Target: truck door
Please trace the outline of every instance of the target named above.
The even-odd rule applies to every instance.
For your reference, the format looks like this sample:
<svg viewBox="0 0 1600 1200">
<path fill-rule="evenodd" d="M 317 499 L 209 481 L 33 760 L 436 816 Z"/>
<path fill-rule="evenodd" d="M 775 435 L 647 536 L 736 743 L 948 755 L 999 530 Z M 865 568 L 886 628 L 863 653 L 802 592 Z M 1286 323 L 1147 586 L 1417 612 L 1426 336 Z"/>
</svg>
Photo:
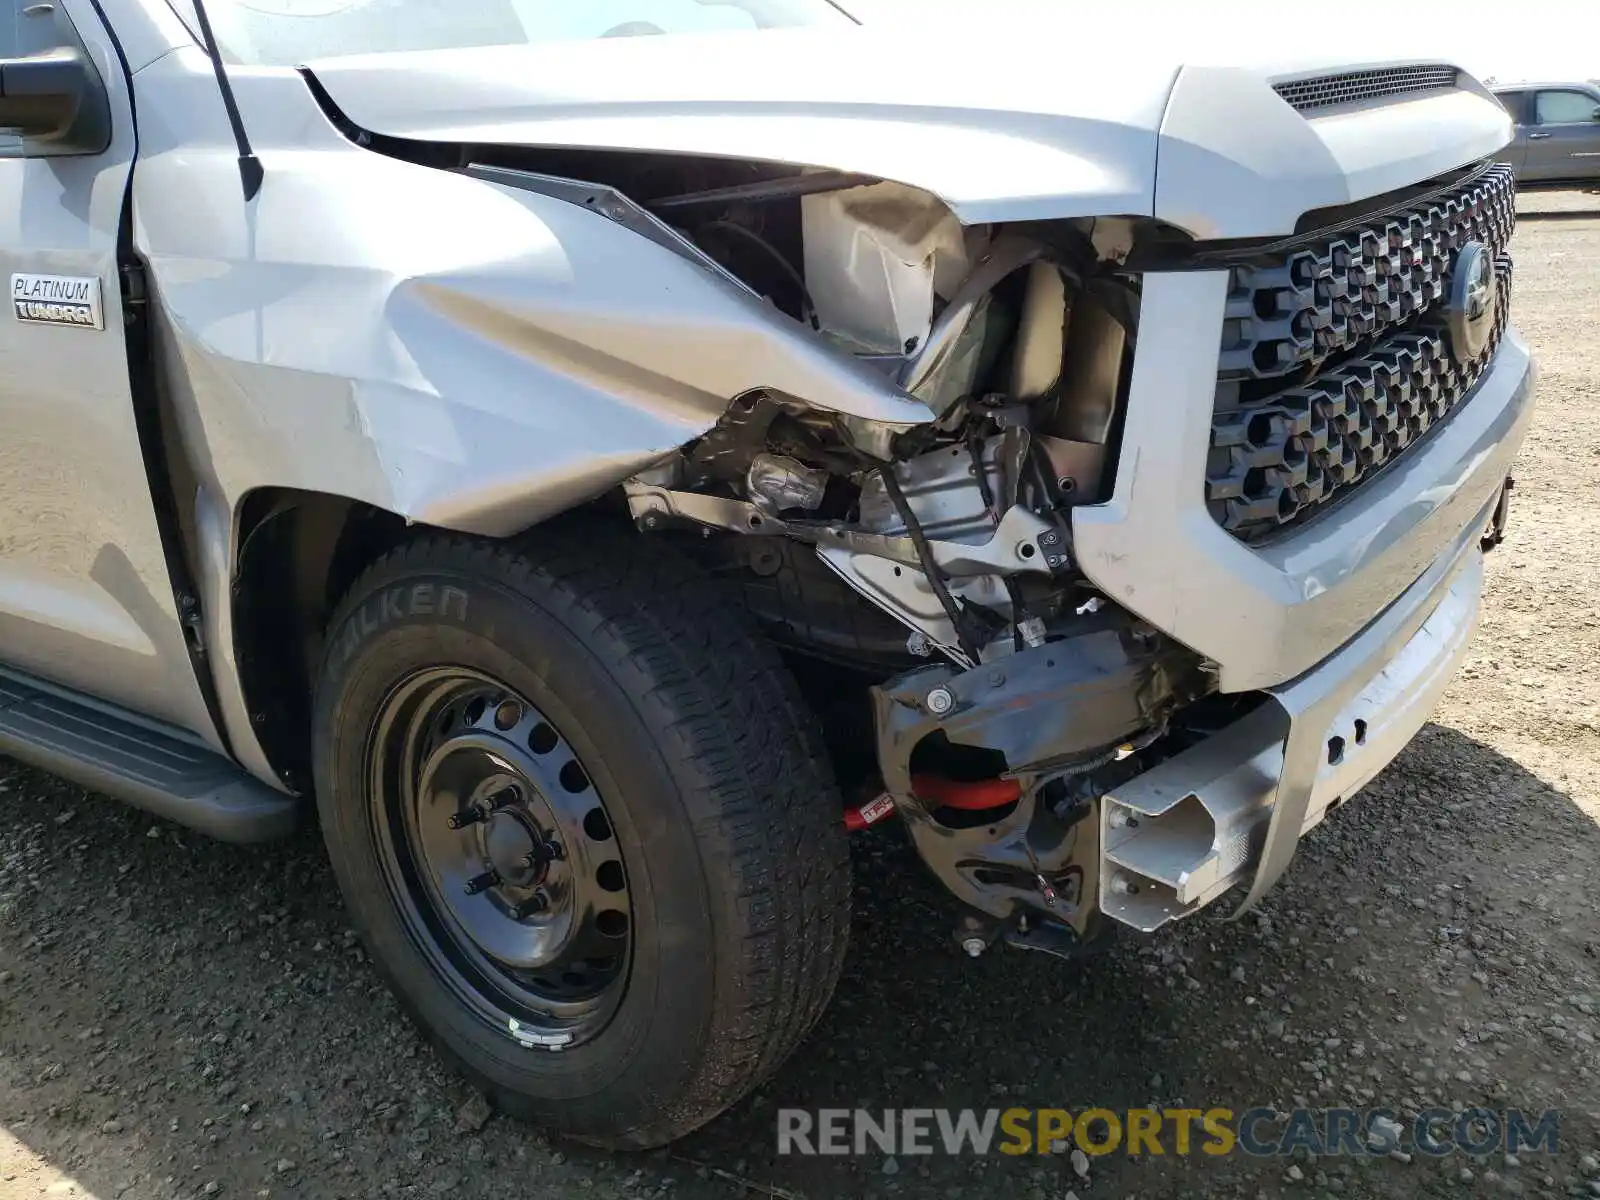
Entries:
<svg viewBox="0 0 1600 1200">
<path fill-rule="evenodd" d="M 0 262 L 0 283 L 11 297 L 0 326 L 0 662 L 216 739 L 192 666 L 168 573 L 136 422 L 124 335 L 118 240 L 136 144 L 125 74 L 113 40 L 88 0 L 0 0 L 0 57 L 7 59 L 0 108 Z M 81 69 L 57 70 L 54 82 L 25 65 L 14 71 L 14 59 L 47 53 L 81 59 Z M 50 126 L 63 76 L 80 103 L 70 125 Z M 18 90 L 57 90 L 49 95 L 16 98 Z"/>
<path fill-rule="evenodd" d="M 1582 180 L 1600 177 L 1600 94 L 1581 89 L 1541 89 L 1533 95 L 1527 166 L 1528 178 L 1532 181 Z"/>
<path fill-rule="evenodd" d="M 1500 152 L 1499 160 L 1513 166 L 1519 182 L 1525 177 L 1528 142 L 1528 94 L 1523 92 L 1497 93 L 1497 98 L 1512 117 L 1515 123 L 1514 139 Z"/>
</svg>

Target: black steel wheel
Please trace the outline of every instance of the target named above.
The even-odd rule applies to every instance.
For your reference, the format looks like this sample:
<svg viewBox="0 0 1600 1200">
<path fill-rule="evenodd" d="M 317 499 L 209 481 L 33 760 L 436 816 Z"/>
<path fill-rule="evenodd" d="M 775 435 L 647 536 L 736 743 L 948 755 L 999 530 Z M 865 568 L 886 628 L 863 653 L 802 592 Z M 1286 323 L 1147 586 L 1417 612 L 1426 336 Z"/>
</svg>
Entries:
<svg viewBox="0 0 1600 1200">
<path fill-rule="evenodd" d="M 374 831 L 384 848 L 390 891 L 425 954 L 466 1004 L 489 1022 L 531 1045 L 564 1048 L 599 1033 L 610 1019 L 627 978 L 632 916 L 624 864 L 602 799 L 573 749 L 544 714 L 506 685 L 476 671 L 443 667 L 420 672 L 400 685 L 384 706 L 374 727 L 369 798 Z"/>
<path fill-rule="evenodd" d="M 848 931 L 848 856 L 838 796 L 814 722 L 773 648 L 751 629 L 741 608 L 685 560 L 625 528 L 566 523 L 537 531 L 537 550 L 436 533 L 416 538 L 379 559 L 352 585 L 330 624 L 316 685 L 312 754 L 321 827 L 349 913 L 379 971 L 420 1028 L 503 1110 L 607 1147 L 657 1146 L 700 1126 L 777 1069 L 812 1027 L 838 978 Z"/>
</svg>

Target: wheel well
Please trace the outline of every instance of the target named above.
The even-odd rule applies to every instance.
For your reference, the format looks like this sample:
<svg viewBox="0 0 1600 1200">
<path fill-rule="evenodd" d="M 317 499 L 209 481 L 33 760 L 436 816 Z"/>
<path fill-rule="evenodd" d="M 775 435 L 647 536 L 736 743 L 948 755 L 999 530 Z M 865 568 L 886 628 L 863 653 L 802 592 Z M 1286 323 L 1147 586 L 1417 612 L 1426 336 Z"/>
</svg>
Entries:
<svg viewBox="0 0 1600 1200">
<path fill-rule="evenodd" d="M 393 513 L 342 496 L 289 489 L 260 489 L 247 496 L 241 506 L 239 556 L 232 588 L 234 652 L 242 688 L 262 749 L 281 779 L 297 793 L 310 790 L 311 688 L 327 625 L 337 604 L 365 566 L 406 537 L 407 522 Z"/>
<path fill-rule="evenodd" d="M 253 490 L 241 503 L 238 556 L 231 592 L 235 660 L 245 701 L 262 748 L 278 777 L 295 793 L 307 794 L 311 786 L 311 721 L 313 686 L 329 623 L 338 604 L 362 572 L 379 557 L 418 531 L 433 529 L 367 503 L 334 494 L 284 488 Z M 619 492 L 601 497 L 580 508 L 626 520 L 626 506 Z"/>
</svg>

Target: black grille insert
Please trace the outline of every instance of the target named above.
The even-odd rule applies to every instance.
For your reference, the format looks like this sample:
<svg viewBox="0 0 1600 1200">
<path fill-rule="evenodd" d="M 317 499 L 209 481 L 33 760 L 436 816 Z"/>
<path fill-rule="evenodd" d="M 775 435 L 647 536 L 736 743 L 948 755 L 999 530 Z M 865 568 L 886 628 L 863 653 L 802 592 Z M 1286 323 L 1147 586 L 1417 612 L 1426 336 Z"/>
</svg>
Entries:
<svg viewBox="0 0 1600 1200">
<path fill-rule="evenodd" d="M 1451 413 L 1470 392 L 1493 357 L 1506 325 L 1511 283 L 1511 259 L 1502 255 L 1495 264 L 1499 299 L 1497 324 L 1483 353 L 1468 364 L 1457 363 L 1443 331 L 1400 331 L 1382 339 L 1369 351 L 1301 386 L 1280 392 L 1269 401 L 1219 413 L 1213 428 L 1213 457 L 1222 459 L 1208 477 L 1208 497 L 1224 526 L 1247 540 L 1258 540 L 1363 481 L 1400 455 Z"/>
<path fill-rule="evenodd" d="M 1266 260 L 1253 260 L 1233 268 L 1220 362 L 1218 397 L 1207 477 L 1207 501 L 1217 522 L 1243 540 L 1255 542 L 1308 517 L 1391 462 L 1464 401 L 1492 359 L 1507 323 L 1511 282 L 1510 240 L 1515 224 L 1514 179 L 1509 167 L 1495 166 L 1442 196 L 1305 241 Z M 1487 346 L 1470 362 L 1458 362 L 1442 320 L 1455 260 L 1463 244 L 1476 241 L 1484 245 L 1495 260 L 1496 322 Z"/>
<path fill-rule="evenodd" d="M 1306 112 L 1341 104 L 1412 93 L 1457 88 L 1459 74 L 1456 68 L 1445 65 L 1415 65 L 1342 73 L 1280 83 L 1273 88 L 1278 95 L 1297 110 Z"/>
</svg>

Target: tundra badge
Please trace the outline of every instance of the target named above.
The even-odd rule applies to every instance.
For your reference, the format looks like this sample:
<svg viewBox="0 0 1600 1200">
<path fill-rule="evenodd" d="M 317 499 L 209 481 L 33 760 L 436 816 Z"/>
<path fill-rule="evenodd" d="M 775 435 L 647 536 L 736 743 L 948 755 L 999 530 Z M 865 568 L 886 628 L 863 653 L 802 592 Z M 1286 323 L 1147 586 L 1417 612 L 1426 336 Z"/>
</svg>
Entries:
<svg viewBox="0 0 1600 1200">
<path fill-rule="evenodd" d="M 12 293 L 15 315 L 20 322 L 65 325 L 83 328 L 104 329 L 104 322 L 101 296 L 101 280 L 97 277 L 74 277 L 18 273 L 12 275 Z"/>
</svg>

